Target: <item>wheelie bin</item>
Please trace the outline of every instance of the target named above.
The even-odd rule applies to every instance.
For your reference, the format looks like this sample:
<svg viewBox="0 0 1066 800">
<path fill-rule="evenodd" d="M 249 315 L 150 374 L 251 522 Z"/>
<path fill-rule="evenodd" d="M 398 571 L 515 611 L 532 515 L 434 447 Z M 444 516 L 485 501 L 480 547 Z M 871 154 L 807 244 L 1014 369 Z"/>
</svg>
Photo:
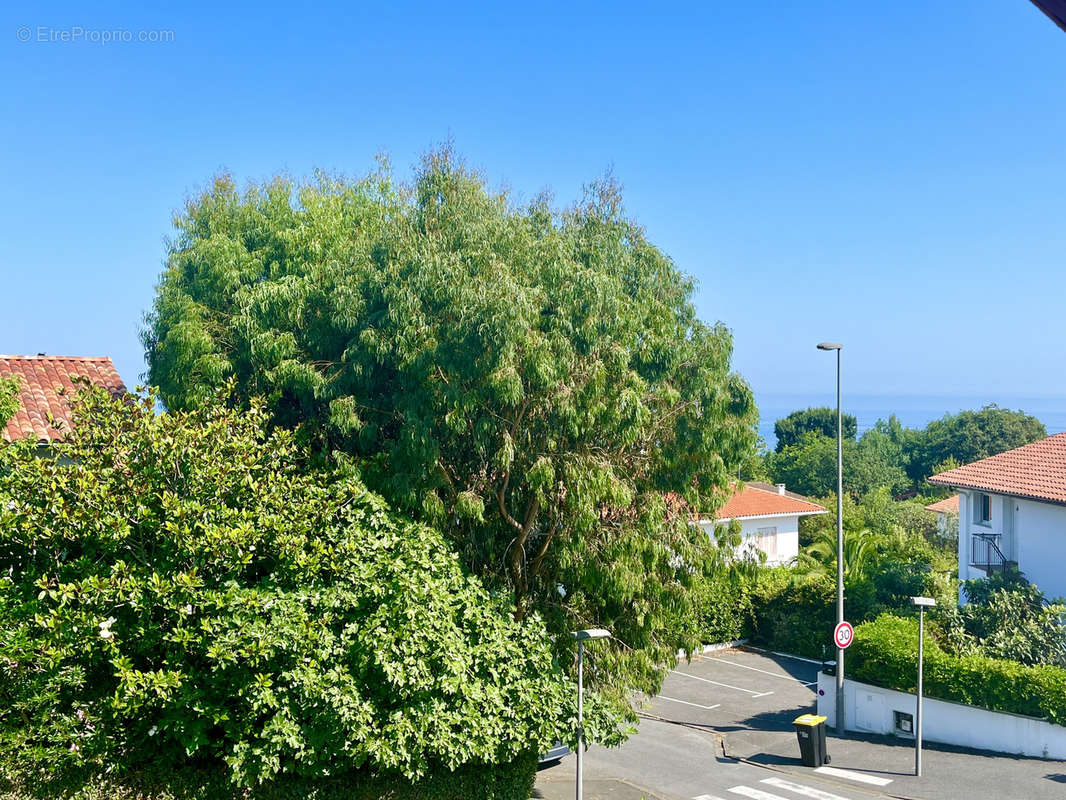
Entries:
<svg viewBox="0 0 1066 800">
<path fill-rule="evenodd" d="M 827 717 L 810 714 L 806 714 L 794 719 L 794 726 L 796 731 L 803 765 L 809 767 L 816 767 L 830 763 L 830 758 L 826 750 L 826 725 Z"/>
</svg>

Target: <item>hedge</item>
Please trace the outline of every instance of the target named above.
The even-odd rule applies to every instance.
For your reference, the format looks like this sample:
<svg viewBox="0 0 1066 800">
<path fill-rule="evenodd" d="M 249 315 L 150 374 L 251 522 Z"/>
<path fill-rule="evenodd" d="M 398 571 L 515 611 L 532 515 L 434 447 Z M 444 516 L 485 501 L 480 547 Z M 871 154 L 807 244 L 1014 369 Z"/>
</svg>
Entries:
<svg viewBox="0 0 1066 800">
<path fill-rule="evenodd" d="M 248 789 L 234 787 L 228 775 L 221 769 L 187 769 L 170 772 L 138 772 L 119 779 L 106 776 L 71 776 L 30 785 L 18 777 L 0 778 L 0 800 L 215 800 L 226 797 L 248 800 L 528 800 L 532 793 L 536 767 L 536 755 L 528 754 L 508 764 L 488 766 L 468 765 L 453 771 L 439 769 L 414 784 L 401 776 L 374 776 L 364 773 L 354 773 L 329 780 L 283 779 Z M 0 775 L 9 772 L 0 764 Z"/>
<path fill-rule="evenodd" d="M 826 576 L 795 583 L 791 571 L 783 567 L 763 572 L 754 593 L 754 615 L 752 640 L 771 649 L 812 658 L 821 658 L 823 645 L 830 644 L 835 621 L 835 581 Z"/>
<path fill-rule="evenodd" d="M 924 692 L 926 696 L 996 710 L 1043 718 L 1057 724 L 1066 724 L 1066 669 L 1052 666 L 1026 666 L 1013 661 L 978 655 L 954 656 L 943 651 L 934 639 L 935 626 L 927 625 L 924 662 Z M 915 691 L 917 662 L 918 623 L 916 619 L 885 614 L 856 628 L 854 642 L 848 653 L 848 676 L 856 680 L 892 689 L 909 692 Z"/>
</svg>

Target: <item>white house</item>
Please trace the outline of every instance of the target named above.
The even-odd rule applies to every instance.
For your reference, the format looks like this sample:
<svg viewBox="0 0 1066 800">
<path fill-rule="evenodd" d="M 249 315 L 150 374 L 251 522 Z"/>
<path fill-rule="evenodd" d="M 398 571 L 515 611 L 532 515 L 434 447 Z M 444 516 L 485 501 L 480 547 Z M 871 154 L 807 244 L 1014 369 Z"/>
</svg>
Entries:
<svg viewBox="0 0 1066 800">
<path fill-rule="evenodd" d="M 1066 432 L 930 477 L 929 483 L 950 487 L 959 491 L 959 525 L 958 554 L 960 579 L 983 578 L 994 572 L 1017 568 L 1049 598 L 1066 597 L 1066 438 Z"/>
<path fill-rule="evenodd" d="M 925 510 L 935 513 L 937 517 L 937 529 L 941 536 L 955 536 L 958 532 L 959 494 L 947 498 L 925 506 Z"/>
<path fill-rule="evenodd" d="M 735 519 L 740 523 L 742 539 L 739 552 L 762 552 L 766 554 L 766 564 L 773 566 L 787 563 L 799 556 L 798 529 L 800 517 L 828 513 L 825 508 L 811 502 L 801 495 L 786 491 L 784 484 L 772 485 L 759 482 L 749 482 L 738 488 L 734 484 L 732 497 L 717 511 L 715 519 L 699 519 L 698 524 L 712 536 L 716 525 L 725 525 Z"/>
</svg>

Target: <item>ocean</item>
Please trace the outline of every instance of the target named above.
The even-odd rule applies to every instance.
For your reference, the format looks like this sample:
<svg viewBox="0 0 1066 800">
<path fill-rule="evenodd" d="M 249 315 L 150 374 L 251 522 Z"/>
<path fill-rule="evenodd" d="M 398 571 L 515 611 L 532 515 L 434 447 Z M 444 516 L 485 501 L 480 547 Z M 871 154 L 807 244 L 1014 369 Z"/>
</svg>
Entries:
<svg viewBox="0 0 1066 800">
<path fill-rule="evenodd" d="M 842 410 L 857 417 L 859 436 L 876 424 L 879 419 L 887 419 L 894 413 L 905 427 L 922 429 L 933 420 L 965 410 L 977 410 L 991 403 L 1013 410 L 1020 410 L 1037 418 L 1045 425 L 1049 435 L 1066 432 L 1066 397 L 1043 397 L 1039 398 L 989 394 L 984 396 L 944 395 L 845 395 L 842 399 Z M 755 399 L 760 413 L 759 433 L 769 450 L 775 447 L 774 423 L 795 410 L 821 406 L 836 407 L 835 396 L 768 393 L 756 393 Z"/>
</svg>

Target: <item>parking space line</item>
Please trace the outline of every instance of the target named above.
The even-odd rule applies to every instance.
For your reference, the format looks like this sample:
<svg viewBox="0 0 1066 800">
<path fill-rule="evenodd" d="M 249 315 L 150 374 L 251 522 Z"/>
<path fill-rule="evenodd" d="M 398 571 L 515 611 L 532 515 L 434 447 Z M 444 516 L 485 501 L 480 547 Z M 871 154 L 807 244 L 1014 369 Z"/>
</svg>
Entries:
<svg viewBox="0 0 1066 800">
<path fill-rule="evenodd" d="M 799 656 L 782 652 L 770 650 L 750 645 L 745 645 L 746 648 L 756 652 L 765 653 L 777 656 L 819 665 L 824 663 L 818 660 Z"/>
<path fill-rule="evenodd" d="M 768 778 L 760 781 L 776 788 L 782 789 L 811 798 L 814 800 L 848 800 L 845 798 L 819 789 L 798 784 L 778 778 Z"/>
<path fill-rule="evenodd" d="M 711 660 L 737 667 L 746 669 L 762 673 L 768 675 L 799 683 L 804 686 L 816 685 L 818 681 L 808 682 L 803 682 L 789 675 L 784 675 L 757 668 L 744 665 L 725 659 L 714 657 L 705 657 L 705 660 Z"/>
<path fill-rule="evenodd" d="M 662 699 L 677 703 L 683 704 L 707 710 L 711 710 L 720 707 L 720 704 L 716 704 L 708 706 L 678 699 L 659 694 L 656 699 Z"/>
<path fill-rule="evenodd" d="M 885 786 L 892 782 L 892 779 L 883 778 L 871 775 L 833 767 L 822 766 L 815 769 L 816 772 L 822 773 L 832 777 L 836 777 L 877 786 Z"/>
<path fill-rule="evenodd" d="M 670 672 L 689 678 L 710 684 L 743 692 L 750 694 L 756 697 L 766 696 L 774 692 L 759 693 L 755 691 L 734 686 L 674 670 L 670 670 Z"/>
</svg>

